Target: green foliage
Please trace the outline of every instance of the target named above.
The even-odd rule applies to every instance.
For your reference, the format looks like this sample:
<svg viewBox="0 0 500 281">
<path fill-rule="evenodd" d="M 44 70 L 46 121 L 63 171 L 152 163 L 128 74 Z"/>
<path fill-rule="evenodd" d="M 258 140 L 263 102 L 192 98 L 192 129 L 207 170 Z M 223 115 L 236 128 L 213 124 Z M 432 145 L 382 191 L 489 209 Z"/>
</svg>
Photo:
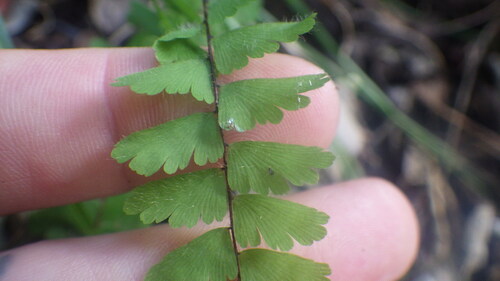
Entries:
<svg viewBox="0 0 500 281">
<path fill-rule="evenodd" d="M 140 32 L 144 32 L 156 35 L 158 36 L 162 34 L 162 31 L 159 25 L 159 19 L 155 12 L 151 11 L 145 4 L 138 1 L 139 0 L 133 0 L 130 5 L 130 11 L 128 17 L 129 22 L 133 24 Z"/>
<path fill-rule="evenodd" d="M 187 23 L 201 23 L 202 19 L 199 13 L 201 10 L 201 0 L 164 0 L 163 6 L 160 0 L 151 0 L 158 19 L 160 25 L 165 32 L 169 32 L 178 28 Z"/>
<path fill-rule="evenodd" d="M 302 245 L 310 245 L 315 241 L 321 240 L 326 234 L 326 230 L 322 225 L 327 223 L 329 217 L 324 213 L 320 212 L 313 208 L 308 207 L 288 201 L 256 194 L 238 195 L 233 201 L 234 223 L 234 227 L 236 239 L 240 246 L 244 248 L 249 246 L 253 247 L 261 245 L 261 236 L 268 246 L 273 249 L 279 249 L 285 251 L 292 249 L 293 245 L 292 238 Z"/>
<path fill-rule="evenodd" d="M 252 25 L 257 23 L 257 22 L 261 21 L 263 12 L 263 0 L 255 0 L 251 1 L 246 5 L 240 8 L 234 16 L 234 20 L 238 26 Z"/>
<path fill-rule="evenodd" d="M 138 214 L 144 223 L 168 221 L 172 227 L 194 226 L 200 219 L 207 224 L 229 218 L 229 227 L 212 230 L 170 253 L 147 273 L 146 281 L 182 280 L 211 281 L 239 280 L 244 281 L 322 281 L 330 273 L 329 266 L 293 255 L 262 249 L 241 250 L 235 245 L 255 247 L 264 241 L 270 248 L 289 251 L 296 242 L 305 246 L 321 240 L 326 234 L 327 215 L 310 207 L 266 196 L 270 191 L 275 194 L 285 194 L 289 189 L 289 183 L 298 185 L 318 183 L 317 168 L 327 168 L 335 157 L 321 148 L 268 142 L 242 141 L 227 145 L 222 141 L 223 130 L 247 131 L 258 124 L 282 122 L 284 110 L 291 111 L 307 107 L 311 98 L 300 94 L 323 86 L 329 79 L 327 75 L 321 74 L 275 79 L 255 79 L 238 81 L 223 85 L 218 82 L 218 74 L 228 74 L 247 65 L 249 58 L 258 58 L 278 50 L 280 42 L 290 42 L 312 29 L 315 21 L 314 14 L 298 22 L 252 24 L 258 19 L 262 1 L 250 0 L 163 0 L 164 11 L 156 0 L 154 15 L 160 22 L 165 34 L 155 41 L 153 48 L 160 65 L 152 69 L 118 78 L 114 86 L 127 86 L 139 94 L 191 94 L 193 98 L 213 105 L 213 112 L 192 114 L 127 136 L 115 146 L 112 155 L 120 164 L 130 160 L 129 167 L 139 174 L 149 176 L 161 169 L 170 174 L 186 167 L 192 159 L 199 166 L 219 161 L 219 167 L 175 176 L 147 183 L 135 189 L 125 204 L 124 209 L 127 214 Z M 244 194 L 253 191 L 260 194 Z"/>
<path fill-rule="evenodd" d="M 193 38 L 196 36 L 201 34 L 201 25 L 192 25 L 172 31 L 161 37 L 154 43 L 153 47 L 157 60 L 162 64 L 183 60 L 202 59 L 206 57 L 206 52 L 198 46 Z"/>
<path fill-rule="evenodd" d="M 324 151 L 318 147 L 308 147 L 297 145 L 268 142 L 244 141 L 231 144 L 228 149 L 228 179 L 231 189 L 243 193 L 247 193 L 251 190 L 264 195 L 268 194 L 269 190 L 275 194 L 285 194 L 289 189 L 287 180 L 295 185 L 314 184 L 318 182 L 319 177 L 317 172 L 311 168 L 325 168 L 331 165 L 334 158 L 332 154 Z"/>
<path fill-rule="evenodd" d="M 197 223 L 200 217 L 205 223 L 210 224 L 214 220 L 221 221 L 227 212 L 228 206 L 225 181 L 223 172 L 219 169 L 209 169 L 200 171 L 176 176 L 151 182 L 148 183 L 135 189 L 125 203 L 124 208 L 125 213 L 130 214 L 139 214 L 142 221 L 147 224 L 154 222 L 158 223 L 169 218 L 169 224 L 173 227 L 179 227 L 183 226 L 192 227 Z"/>
<path fill-rule="evenodd" d="M 200 101 L 204 101 L 211 104 L 215 101 L 210 79 L 210 68 L 205 60 L 193 59 L 164 64 L 160 66 L 141 72 L 118 78 L 116 82 L 111 85 L 116 86 L 129 86 L 135 92 L 140 94 L 155 95 L 166 91 L 167 93 L 174 94 L 176 93 L 183 94 L 191 93 L 193 97 Z M 183 76 L 179 76 L 179 73 L 183 73 Z"/>
<path fill-rule="evenodd" d="M 252 129 L 258 123 L 263 124 L 270 122 L 277 125 L 283 118 L 283 114 L 280 108 L 287 110 L 297 110 L 306 107 L 310 101 L 308 97 L 298 94 L 319 88 L 325 84 L 329 79 L 325 74 L 319 74 L 296 77 L 276 79 L 263 79 L 241 80 L 221 86 L 220 90 L 219 113 L 219 123 L 221 127 L 227 130 L 235 129 L 240 132 Z M 269 93 L 272 88 L 272 94 Z"/>
<path fill-rule="evenodd" d="M 14 48 L 14 46 L 9 33 L 5 25 L 1 13 L 0 15 L 0 49 L 7 48 Z"/>
<path fill-rule="evenodd" d="M 224 74 L 228 74 L 235 69 L 240 69 L 248 64 L 248 57 L 255 58 L 263 57 L 265 53 L 271 53 L 275 52 L 279 49 L 279 45 L 278 41 L 285 42 L 291 42 L 297 40 L 299 35 L 308 32 L 314 25 L 314 14 L 301 21 L 286 23 L 266 23 L 240 28 L 217 36 L 213 39 L 214 57 L 217 70 Z"/>
<path fill-rule="evenodd" d="M 222 139 L 218 131 L 217 122 L 213 113 L 198 113 L 167 122 L 158 126 L 134 133 L 126 137 L 117 144 L 113 150 L 111 156 L 121 164 L 132 159 L 129 165 L 131 169 L 142 175 L 149 176 L 155 173 L 163 166 L 166 173 L 171 174 L 180 169 L 186 168 L 194 152 L 194 162 L 199 165 L 204 165 L 208 162 L 214 163 L 223 156 L 224 149 Z"/>
<path fill-rule="evenodd" d="M 119 195 L 102 199 L 98 199 L 34 211 L 28 213 L 27 217 L 29 233 L 38 239 L 56 239 L 88 235 L 95 235 L 130 230 L 145 227 L 142 223 L 135 218 L 128 216 L 123 216 L 122 207 L 124 203 L 126 195 Z"/>
<path fill-rule="evenodd" d="M 254 0 L 215 0 L 210 2 L 208 9 L 208 23 L 211 25 L 215 25 L 220 23 L 224 21 L 228 17 L 235 15 L 240 7 L 247 5 Z"/>
<path fill-rule="evenodd" d="M 202 10 L 202 2 L 199 0 L 164 0 L 166 6 L 171 9 L 166 9 L 167 12 L 171 12 L 167 14 L 170 18 L 173 14 L 176 17 L 185 17 L 187 21 L 201 23 L 202 19 L 200 15 Z"/>
<path fill-rule="evenodd" d="M 319 263 L 290 254 L 261 249 L 250 249 L 242 252 L 239 257 L 241 269 L 241 276 L 243 281 L 303 281 L 328 281 L 327 275 L 331 274 L 330 270 L 327 264 Z"/>
<path fill-rule="evenodd" d="M 227 228 L 217 228 L 206 233 L 188 243 L 188 244 L 173 251 L 149 271 L 146 277 L 145 281 L 224 281 L 236 279 L 237 271 L 236 257 L 232 245 L 231 239 Z"/>
</svg>

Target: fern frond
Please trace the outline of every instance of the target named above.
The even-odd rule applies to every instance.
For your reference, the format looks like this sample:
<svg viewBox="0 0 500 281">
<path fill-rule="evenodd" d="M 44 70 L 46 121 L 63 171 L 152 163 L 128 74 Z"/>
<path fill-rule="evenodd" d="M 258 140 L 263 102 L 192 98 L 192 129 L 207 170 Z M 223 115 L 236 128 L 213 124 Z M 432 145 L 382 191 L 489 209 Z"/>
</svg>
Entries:
<svg viewBox="0 0 500 281">
<path fill-rule="evenodd" d="M 329 216 L 313 208 L 267 196 L 269 193 L 286 194 L 290 185 L 316 184 L 319 178 L 316 169 L 329 167 L 334 159 L 333 155 L 320 148 L 269 142 L 245 141 L 227 144 L 223 141 L 224 130 L 248 131 L 258 124 L 277 124 L 282 121 L 285 111 L 299 110 L 310 104 L 310 97 L 301 94 L 323 86 L 329 79 L 327 75 L 320 74 L 274 79 L 261 78 L 237 81 L 222 85 L 218 81 L 218 76 L 247 66 L 249 58 L 258 58 L 278 50 L 281 42 L 291 42 L 313 28 L 315 14 L 297 22 L 265 23 L 243 26 L 257 19 L 256 12 L 261 2 L 256 0 L 163 0 L 166 11 L 145 12 L 159 20 L 160 24 L 148 24 L 150 30 L 156 32 L 159 26 L 164 26 L 164 34 L 153 45 L 159 66 L 145 71 L 118 78 L 113 86 L 127 86 L 139 94 L 191 94 L 194 99 L 215 105 L 213 112 L 192 114 L 154 127 L 133 133 L 118 142 L 110 155 L 120 163 L 130 161 L 129 167 L 141 175 L 149 176 L 162 169 L 169 175 L 187 167 L 191 161 L 200 166 L 219 161 L 221 168 L 212 168 L 149 182 L 133 190 L 124 207 L 126 214 L 138 214 L 144 223 L 157 223 L 167 220 L 172 227 L 193 226 L 200 220 L 208 224 L 228 218 L 228 227 L 211 230 L 170 253 L 147 273 L 146 281 L 284 281 L 325 281 L 330 273 L 328 265 L 286 253 L 261 249 L 239 249 L 237 243 L 243 248 L 259 246 L 263 242 L 273 249 L 287 251 L 297 243 L 308 246 L 324 237 Z"/>
</svg>

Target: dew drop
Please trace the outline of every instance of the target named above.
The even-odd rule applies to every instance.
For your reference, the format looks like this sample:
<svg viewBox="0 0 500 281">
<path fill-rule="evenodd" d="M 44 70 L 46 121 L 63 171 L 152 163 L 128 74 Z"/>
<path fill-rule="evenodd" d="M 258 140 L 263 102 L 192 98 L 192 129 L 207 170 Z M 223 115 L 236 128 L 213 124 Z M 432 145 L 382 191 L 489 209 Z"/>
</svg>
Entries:
<svg viewBox="0 0 500 281">
<path fill-rule="evenodd" d="M 234 120 L 235 119 L 231 118 L 225 122 L 222 127 L 223 127 L 224 130 L 233 130 L 235 129 L 235 125 Z"/>
<path fill-rule="evenodd" d="M 297 110 L 301 109 L 301 104 L 302 100 L 300 95 L 298 95 L 297 100 L 297 109 L 296 107 Z"/>
<path fill-rule="evenodd" d="M 223 123 L 222 128 L 225 130 L 235 130 L 239 132 L 244 132 L 245 130 L 238 126 L 233 118 L 231 118 L 226 121 L 226 122 Z"/>
</svg>

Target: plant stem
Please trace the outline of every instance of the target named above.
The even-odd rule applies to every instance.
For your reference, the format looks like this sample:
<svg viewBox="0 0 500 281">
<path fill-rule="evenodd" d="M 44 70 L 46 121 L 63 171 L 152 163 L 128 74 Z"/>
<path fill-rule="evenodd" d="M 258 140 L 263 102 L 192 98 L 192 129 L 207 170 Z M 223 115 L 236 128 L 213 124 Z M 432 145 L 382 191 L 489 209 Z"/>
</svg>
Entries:
<svg viewBox="0 0 500 281">
<path fill-rule="evenodd" d="M 227 151 L 228 145 L 224 139 L 223 130 L 219 125 L 219 132 L 223 141 L 224 148 L 223 165 L 224 178 L 225 180 L 228 204 L 229 214 L 229 228 L 233 245 L 233 249 L 235 254 L 237 266 L 238 271 L 236 280 L 241 280 L 240 268 L 239 259 L 239 253 L 235 236 L 234 228 L 233 211 L 233 199 L 234 195 L 229 185 L 227 173 Z M 203 0 L 204 25 L 205 25 L 207 40 L 208 58 L 210 66 L 210 71 L 213 91 L 215 96 L 215 106 L 214 113 L 217 117 L 219 106 L 219 88 L 217 82 L 217 77 L 212 47 L 212 37 L 210 27 L 208 21 L 208 0 Z"/>
</svg>

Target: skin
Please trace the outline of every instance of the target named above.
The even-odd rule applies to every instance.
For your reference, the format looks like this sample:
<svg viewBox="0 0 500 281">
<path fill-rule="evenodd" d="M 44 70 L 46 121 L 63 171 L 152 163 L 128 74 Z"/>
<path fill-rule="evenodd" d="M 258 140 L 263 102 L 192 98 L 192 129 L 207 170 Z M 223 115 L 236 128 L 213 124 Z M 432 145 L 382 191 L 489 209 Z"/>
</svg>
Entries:
<svg viewBox="0 0 500 281">
<path fill-rule="evenodd" d="M 132 132 L 195 112 L 208 110 L 207 106 L 186 95 L 160 95 L 151 97 L 133 94 L 127 87 L 116 88 L 109 85 L 115 78 L 155 66 L 154 55 L 150 49 L 134 48 L 122 49 L 85 49 L 52 51 L 0 50 L 0 129 L 0 215 L 65 204 L 122 193 L 143 182 L 145 178 L 132 174 L 126 165 L 118 165 L 109 155 L 114 144 L 122 137 Z M 331 280 L 395 280 L 406 272 L 413 262 L 418 250 L 418 224 L 413 210 L 404 195 L 388 181 L 371 178 L 341 183 L 291 195 L 288 199 L 320 209 L 330 215 L 327 238 L 309 247 L 295 247 L 292 252 L 329 264 L 332 269 Z M 141 230 L 100 236 L 40 242 L 1 253 L 0 280 L 141 280 L 148 268 L 159 261 L 167 252 L 180 246 L 207 230 L 207 226 L 199 225 L 191 229 L 173 229 L 163 225 Z M 298 111 L 286 112 L 283 122 L 277 125 L 260 126 L 247 133 L 226 133 L 227 143 L 242 140 L 263 140 L 314 146 L 327 147 L 334 138 L 339 109 L 336 89 L 331 81 L 322 88 L 308 93 L 312 98 L 311 106 Z M 250 66 L 220 79 L 222 83 L 240 79 L 285 77 L 324 72 L 315 66 L 299 58 L 275 54 L 251 61 Z M 200 169 L 192 165 L 189 170 Z"/>
</svg>

